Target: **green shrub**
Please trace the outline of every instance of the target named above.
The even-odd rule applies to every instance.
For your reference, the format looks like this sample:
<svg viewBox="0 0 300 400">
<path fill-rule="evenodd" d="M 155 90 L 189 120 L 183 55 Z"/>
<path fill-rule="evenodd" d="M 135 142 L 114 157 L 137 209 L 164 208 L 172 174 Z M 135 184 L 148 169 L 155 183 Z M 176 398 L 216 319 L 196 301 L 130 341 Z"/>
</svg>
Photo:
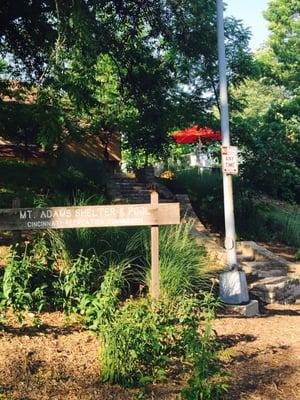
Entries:
<svg viewBox="0 0 300 400">
<path fill-rule="evenodd" d="M 11 307 L 22 320 L 22 311 L 26 311 L 31 310 L 39 312 L 44 309 L 51 307 L 51 301 L 53 298 L 53 283 L 55 276 L 52 263 L 48 260 L 42 241 L 38 241 L 32 248 L 26 247 L 23 255 L 19 255 L 15 248 L 11 253 L 8 262 L 5 268 L 3 279 L 3 304 L 7 307 Z"/>
<path fill-rule="evenodd" d="M 124 289 L 126 280 L 127 272 L 129 265 L 126 261 L 116 264 L 112 263 L 105 274 L 99 290 L 91 295 L 86 293 L 82 296 L 79 307 L 79 311 L 84 317 L 84 321 L 88 329 L 96 331 L 101 329 L 113 320 L 115 312 L 119 303 L 122 292 Z"/>
<path fill-rule="evenodd" d="M 56 302 L 68 313 L 77 312 L 82 298 L 85 294 L 90 294 L 94 292 L 99 284 L 101 276 L 101 267 L 98 259 L 94 256 L 88 258 L 80 254 L 76 259 L 71 261 L 70 264 L 64 266 L 60 272 L 60 276 L 56 284 Z"/>
<path fill-rule="evenodd" d="M 118 383 L 127 386 L 140 383 L 142 380 L 153 379 L 160 375 L 164 374 L 164 370 L 169 360 L 168 356 L 167 339 L 176 335 L 171 326 L 168 326 L 166 313 L 160 313 L 151 302 L 147 299 L 132 300 L 128 299 L 121 308 L 115 311 L 114 317 L 110 324 L 104 325 L 99 333 L 101 344 L 100 358 L 101 366 L 101 376 L 103 381 L 111 383 Z"/>
<path fill-rule="evenodd" d="M 179 362 L 192 363 L 192 376 L 187 387 L 182 393 L 184 399 L 218 399 L 220 395 L 226 388 L 224 377 L 217 354 L 217 344 L 213 335 L 211 327 L 212 311 L 216 305 L 212 297 L 205 297 L 205 302 L 198 300 L 194 297 L 183 296 L 172 300 L 153 301 L 149 298 L 129 299 L 115 311 L 113 319 L 102 327 L 99 333 L 101 345 L 100 351 L 101 377 L 103 381 L 111 383 L 118 383 L 124 386 L 142 385 L 148 382 L 158 381 L 167 378 L 174 364 Z M 199 331 L 199 324 L 203 328 Z"/>
<path fill-rule="evenodd" d="M 220 347 L 215 337 L 212 325 L 212 323 L 216 316 L 215 312 L 219 304 L 219 300 L 215 299 L 211 292 L 206 292 L 199 303 L 199 307 L 204 311 L 202 325 L 200 322 L 201 332 L 201 337 L 199 334 L 199 326 L 198 321 L 193 320 L 190 316 L 194 312 L 189 303 L 185 311 L 187 318 L 187 327 L 185 335 L 185 342 L 187 350 L 187 357 L 193 366 L 192 377 L 188 380 L 188 384 L 181 392 L 183 399 L 190 400 L 217 400 L 222 398 L 222 394 L 227 391 L 228 385 L 228 375 L 222 368 L 219 359 L 218 351 Z"/>
</svg>

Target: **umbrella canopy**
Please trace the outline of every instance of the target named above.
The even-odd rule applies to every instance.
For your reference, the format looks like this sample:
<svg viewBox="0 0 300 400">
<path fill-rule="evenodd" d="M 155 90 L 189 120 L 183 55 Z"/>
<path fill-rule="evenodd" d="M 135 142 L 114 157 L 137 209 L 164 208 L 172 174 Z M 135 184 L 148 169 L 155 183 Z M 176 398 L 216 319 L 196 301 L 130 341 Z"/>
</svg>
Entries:
<svg viewBox="0 0 300 400">
<path fill-rule="evenodd" d="M 173 134 L 171 136 L 176 142 L 178 144 L 189 144 L 196 143 L 200 141 L 204 143 L 208 141 L 221 141 L 221 135 L 220 131 L 218 131 L 214 132 L 211 128 L 207 127 L 205 127 L 201 128 L 197 126 L 192 127 L 184 130 Z"/>
</svg>

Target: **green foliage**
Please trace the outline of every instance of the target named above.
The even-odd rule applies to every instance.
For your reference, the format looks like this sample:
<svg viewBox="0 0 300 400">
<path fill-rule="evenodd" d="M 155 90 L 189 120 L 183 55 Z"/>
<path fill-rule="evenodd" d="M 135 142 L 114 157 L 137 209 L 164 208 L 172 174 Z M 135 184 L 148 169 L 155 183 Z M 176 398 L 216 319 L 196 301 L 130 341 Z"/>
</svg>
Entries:
<svg viewBox="0 0 300 400">
<path fill-rule="evenodd" d="M 268 5 L 268 9 L 264 14 L 269 23 L 269 29 L 271 32 L 269 39 L 270 46 L 278 62 L 276 65 L 276 74 L 280 77 L 280 81 L 287 87 L 292 90 L 298 90 L 300 78 L 299 71 L 300 66 L 299 62 L 300 33 L 299 10 L 299 0 L 271 0 Z"/>
<path fill-rule="evenodd" d="M 0 195 L 0 204 L 2 208 L 10 208 L 12 200 L 18 196 L 22 201 L 21 206 L 26 207 L 32 207 L 40 202 L 46 206 L 54 206 L 65 205 L 69 203 L 74 203 L 74 198 L 84 195 L 86 199 L 96 192 L 100 195 L 92 197 L 93 203 L 105 203 L 104 192 L 104 188 L 107 177 L 105 168 L 102 162 L 98 160 L 80 157 L 72 157 L 67 155 L 63 155 L 57 161 L 56 165 L 34 165 L 26 162 L 16 161 L 0 161 L 0 165 L 2 172 L 0 179 L 1 190 Z"/>
<path fill-rule="evenodd" d="M 147 298 L 138 300 L 128 300 L 115 312 L 114 317 L 111 323 L 104 326 L 100 332 L 100 336 L 101 346 L 100 350 L 101 370 L 101 376 L 103 381 L 111 383 L 118 383 L 127 386 L 153 380 L 159 376 L 157 375 L 163 374 L 168 361 L 167 338 L 171 339 L 175 332 L 172 331 L 172 327 L 168 325 L 167 312 L 158 312 Z"/>
<path fill-rule="evenodd" d="M 23 255 L 19 255 L 15 248 L 11 254 L 4 272 L 3 281 L 3 295 L 2 304 L 6 307 L 11 307 L 18 316 L 22 321 L 22 311 L 26 311 L 33 310 L 39 312 L 47 308 L 51 305 L 51 298 L 53 294 L 53 282 L 55 274 L 52 268 L 51 256 L 50 256 L 43 240 L 39 240 L 30 248 L 26 247 Z"/>
<path fill-rule="evenodd" d="M 299 113 L 299 102 L 296 98 L 292 101 L 283 88 L 267 83 L 262 79 L 258 81 L 249 80 L 233 92 L 235 100 L 240 103 L 240 109 L 233 112 L 232 117 L 232 130 L 234 138 L 241 150 L 243 161 L 241 168 L 241 174 L 249 189 L 260 190 L 273 197 L 278 197 L 290 201 L 298 200 L 300 195 L 300 171 L 298 159 L 300 148 Z"/>
<path fill-rule="evenodd" d="M 192 293 L 207 284 L 208 277 L 206 272 L 207 266 L 206 253 L 204 248 L 200 246 L 192 236 L 191 232 L 193 228 L 191 224 L 187 223 L 176 226 L 161 227 L 159 231 L 160 270 L 160 289 L 163 297 L 170 298 L 188 293 Z M 140 230 L 131 238 L 128 248 L 132 253 L 143 253 L 146 271 L 146 284 L 150 287 L 150 276 L 151 256 L 150 237 L 149 230 Z"/>
<path fill-rule="evenodd" d="M 100 282 L 101 270 L 99 267 L 99 263 L 95 256 L 88 258 L 79 254 L 78 258 L 65 265 L 61 271 L 59 279 L 56 286 L 57 293 L 60 294 L 56 300 L 58 302 L 62 301 L 62 307 L 68 314 L 71 313 L 77 312 L 82 297 L 86 294 L 92 293 Z"/>
<path fill-rule="evenodd" d="M 296 261 L 300 261 L 300 248 L 299 248 L 295 255 L 295 259 Z"/>
<path fill-rule="evenodd" d="M 300 30 L 299 17 L 299 0 L 270 0 L 265 16 L 269 23 L 270 34 L 267 45 L 263 50 L 259 51 L 256 57 L 260 71 L 258 80 L 249 80 L 233 92 L 233 103 L 232 128 L 234 139 L 240 146 L 244 162 L 241 169 L 242 175 L 249 188 L 262 191 L 273 197 L 277 197 L 292 202 L 299 202 L 300 196 L 300 166 L 299 162 L 300 146 L 299 113 L 300 108 L 299 89 L 300 76 L 299 71 L 299 34 Z"/>
<path fill-rule="evenodd" d="M 294 246 L 299 246 L 299 211 L 298 206 L 293 206 L 289 205 L 286 210 L 281 207 L 276 205 L 276 202 L 269 201 L 266 203 L 260 199 L 259 193 L 249 190 L 249 184 L 239 177 L 237 177 L 233 180 L 234 186 L 234 197 L 236 228 L 238 237 L 250 240 L 273 241 L 279 241 Z M 220 232 L 224 232 L 224 216 L 223 205 L 222 176 L 220 171 L 199 173 L 196 169 L 177 172 L 175 181 L 165 181 L 174 192 L 188 192 L 194 208 L 197 213 L 204 222 Z"/>
<path fill-rule="evenodd" d="M 262 239 L 258 238 L 261 240 L 267 239 L 280 242 L 285 243 L 291 246 L 298 247 L 300 244 L 300 212 L 298 206 L 292 207 L 288 210 L 268 204 L 261 204 L 258 210 L 258 215 L 264 228 Z"/>
<path fill-rule="evenodd" d="M 124 288 L 127 271 L 129 265 L 128 262 L 122 261 L 117 265 L 112 262 L 105 274 L 103 280 L 99 289 L 91 295 L 85 294 L 81 299 L 79 307 L 79 311 L 84 317 L 84 321 L 89 330 L 100 331 L 113 320 L 122 292 Z"/>
<path fill-rule="evenodd" d="M 199 172 L 196 168 L 182 171 L 176 171 L 176 178 L 173 182 L 166 181 L 165 183 L 170 186 L 174 193 L 187 193 L 198 215 L 200 215 L 203 221 L 214 226 L 217 229 L 222 230 L 224 225 L 222 181 L 222 177 L 219 170 Z"/>
<path fill-rule="evenodd" d="M 210 109 L 216 103 L 218 79 L 217 66 L 216 23 L 216 6 L 211 0 L 198 0 L 180 1 L 175 5 L 169 1 L 163 3 L 154 1 L 139 5 L 135 0 L 123 2 L 86 0 L 78 2 L 55 2 L 47 0 L 36 6 L 23 0 L 13 10 L 8 0 L 4 0 L 0 16 L 1 54 L 10 55 L 12 75 L 15 80 L 21 77 L 37 87 L 37 103 L 20 111 L 19 130 L 9 132 L 17 138 L 20 133 L 27 141 L 31 138 L 45 147 L 52 148 L 54 144 L 60 146 L 68 133 L 69 137 L 78 137 L 90 132 L 100 137 L 104 142 L 116 131 L 122 131 L 124 145 L 135 157 L 141 153 L 146 157 L 143 161 L 147 165 L 150 156 L 157 157 L 165 154 L 168 146 L 168 131 L 195 123 L 205 125 L 212 120 Z M 236 84 L 253 72 L 253 62 L 248 47 L 250 32 L 238 21 L 231 18 L 225 22 L 227 51 L 230 83 Z"/>
<path fill-rule="evenodd" d="M 207 284 L 208 277 L 204 271 L 207 266 L 206 252 L 204 248 L 200 246 L 192 236 L 191 232 L 193 228 L 191 224 L 181 224 L 177 226 L 165 227 L 160 230 L 160 282 L 162 294 L 170 298 L 186 293 L 192 293 L 202 287 L 202 290 Z M 147 246 L 150 253 L 149 241 L 143 245 Z M 148 277 L 148 285 L 149 283 L 149 275 Z"/>
<path fill-rule="evenodd" d="M 224 392 L 227 391 L 228 385 L 226 374 L 221 368 L 218 354 L 219 346 L 214 336 L 212 323 L 215 316 L 215 311 L 219 304 L 212 294 L 208 292 L 199 303 L 199 307 L 203 310 L 205 314 L 204 319 L 205 323 L 202 327 L 202 336 L 197 332 L 198 326 L 190 315 L 193 315 L 193 304 L 189 304 L 185 311 L 189 329 L 185 331 L 186 336 L 185 338 L 188 355 L 193 365 L 193 373 L 188 382 L 188 386 L 182 390 L 182 398 L 188 400 L 214 400 L 221 399 Z"/>
<path fill-rule="evenodd" d="M 139 385 L 143 386 L 148 382 L 154 382 L 166 379 L 173 364 L 180 361 L 191 363 L 193 371 L 187 387 L 181 392 L 184 399 L 218 399 L 227 387 L 217 354 L 218 347 L 213 334 L 211 323 L 214 316 L 215 308 L 218 304 L 211 294 L 206 294 L 201 301 L 193 297 L 182 296 L 171 300 L 153 301 L 148 298 L 142 298 L 135 300 L 129 299 L 115 311 L 113 319 L 99 331 L 101 346 L 100 350 L 101 364 L 101 376 L 103 381 L 111 383 L 118 383 L 126 386 Z"/>
</svg>

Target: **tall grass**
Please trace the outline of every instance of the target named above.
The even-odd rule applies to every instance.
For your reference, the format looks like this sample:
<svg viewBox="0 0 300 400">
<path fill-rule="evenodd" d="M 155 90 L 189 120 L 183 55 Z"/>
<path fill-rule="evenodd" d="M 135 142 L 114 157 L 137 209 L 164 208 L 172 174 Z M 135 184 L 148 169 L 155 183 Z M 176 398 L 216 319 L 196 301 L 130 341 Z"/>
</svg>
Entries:
<svg viewBox="0 0 300 400">
<path fill-rule="evenodd" d="M 279 241 L 295 247 L 300 248 L 300 213 L 299 209 L 295 207 L 294 212 L 281 209 L 273 207 L 261 213 L 262 220 L 271 234 L 273 240 L 277 240 Z"/>
<path fill-rule="evenodd" d="M 193 238 L 191 234 L 192 224 L 182 224 L 177 226 L 161 227 L 159 231 L 159 254 L 160 276 L 160 289 L 163 296 L 170 298 L 175 298 L 185 293 L 192 293 L 201 287 L 203 288 L 207 282 L 208 277 L 205 271 L 207 266 L 207 261 L 205 249 L 199 246 Z M 132 251 L 139 252 L 145 255 L 145 282 L 149 288 L 150 282 L 151 252 L 150 241 L 150 229 L 145 229 L 137 232 L 127 247 Z"/>
</svg>

